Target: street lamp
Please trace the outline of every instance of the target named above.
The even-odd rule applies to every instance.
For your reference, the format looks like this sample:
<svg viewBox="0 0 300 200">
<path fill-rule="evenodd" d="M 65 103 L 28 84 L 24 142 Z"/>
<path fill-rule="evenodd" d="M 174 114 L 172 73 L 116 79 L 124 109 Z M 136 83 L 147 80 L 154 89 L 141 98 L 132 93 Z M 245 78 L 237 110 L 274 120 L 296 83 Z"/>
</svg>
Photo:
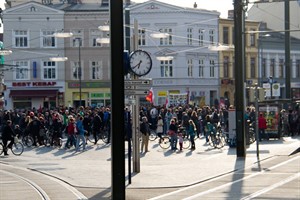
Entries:
<svg viewBox="0 0 300 200">
<path fill-rule="evenodd" d="M 270 99 L 274 98 L 273 97 L 273 77 L 271 76 L 267 79 L 269 80 L 270 88 Z"/>
<path fill-rule="evenodd" d="M 79 38 L 75 38 L 75 40 L 78 40 L 78 70 L 79 86 L 79 105 L 81 108 L 82 104 L 82 75 L 81 60 L 81 50 L 82 38 L 78 37 Z"/>
<path fill-rule="evenodd" d="M 78 37 L 76 38 L 74 38 L 74 40 L 78 40 L 78 70 L 79 88 L 79 106 L 82 106 L 82 77 L 81 60 L 81 50 L 82 38 Z M 58 32 L 53 34 L 53 36 L 57 38 L 69 38 L 73 36 L 73 33 L 63 32 Z M 62 58 L 49 58 L 54 61 L 54 60 L 58 60 L 60 61 L 64 59 L 65 61 L 66 59 L 66 57 Z"/>
</svg>

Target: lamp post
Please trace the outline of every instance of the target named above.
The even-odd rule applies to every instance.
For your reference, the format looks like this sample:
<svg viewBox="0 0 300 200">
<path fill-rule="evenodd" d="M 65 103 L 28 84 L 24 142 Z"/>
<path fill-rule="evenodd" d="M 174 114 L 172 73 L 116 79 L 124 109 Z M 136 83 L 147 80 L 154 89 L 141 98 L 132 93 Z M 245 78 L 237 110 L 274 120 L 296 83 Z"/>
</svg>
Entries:
<svg viewBox="0 0 300 200">
<path fill-rule="evenodd" d="M 79 106 L 82 106 L 82 75 L 81 60 L 81 50 L 82 38 L 75 38 L 75 40 L 78 40 L 78 71 L 79 87 Z"/>
<path fill-rule="evenodd" d="M 271 76 L 267 79 L 269 80 L 270 88 L 270 99 L 274 98 L 273 97 L 273 77 Z"/>
</svg>

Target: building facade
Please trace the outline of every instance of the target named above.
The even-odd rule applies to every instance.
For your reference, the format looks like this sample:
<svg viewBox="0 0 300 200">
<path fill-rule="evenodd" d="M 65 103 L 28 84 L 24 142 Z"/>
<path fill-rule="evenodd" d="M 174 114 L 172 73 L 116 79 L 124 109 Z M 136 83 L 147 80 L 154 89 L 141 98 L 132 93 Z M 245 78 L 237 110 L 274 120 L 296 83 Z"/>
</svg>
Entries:
<svg viewBox="0 0 300 200">
<path fill-rule="evenodd" d="M 21 108 L 44 107 L 48 108 L 53 107 L 76 106 L 97 106 L 110 104 L 110 86 L 109 49 L 107 44 L 101 44 L 97 43 L 96 39 L 103 36 L 107 37 L 107 33 L 103 33 L 98 30 L 98 26 L 107 22 L 109 17 L 108 6 L 99 4 L 58 4 L 46 5 L 34 2 L 30 2 L 12 7 L 4 11 L 4 19 L 5 23 L 4 38 L 6 48 L 12 49 L 13 53 L 6 57 L 6 62 L 15 66 L 10 70 L 5 72 L 5 82 L 7 89 L 5 92 L 5 105 L 6 109 Z M 69 32 L 73 33 L 73 37 L 67 38 L 59 38 L 52 35 L 59 32 Z M 66 62 L 61 62 L 51 61 L 49 57 L 58 57 L 56 56 L 69 58 Z"/>
<path fill-rule="evenodd" d="M 219 39 L 220 43 L 229 46 L 228 50 L 219 51 L 220 75 L 220 101 L 226 104 L 234 104 L 235 87 L 235 68 L 240 66 L 235 66 L 234 61 L 235 52 L 234 51 L 234 19 L 219 19 Z M 245 34 L 245 79 L 246 99 L 248 105 L 250 103 L 249 98 L 249 89 L 246 89 L 257 83 L 258 83 L 259 69 L 258 45 L 257 40 L 259 35 L 255 33 Z M 245 30 L 246 32 L 259 30 L 259 22 L 251 21 L 245 21 Z"/>
<path fill-rule="evenodd" d="M 215 11 L 210 11 L 196 8 L 185 8 L 159 2 L 160 1 L 147 1 L 147 2 L 130 6 L 130 12 L 131 26 L 132 28 L 135 20 L 137 20 L 139 38 L 138 43 L 140 48 L 150 53 L 153 63 L 153 67 L 150 73 L 146 77 L 152 78 L 153 82 L 153 88 L 155 99 L 155 105 L 173 104 L 188 103 L 200 106 L 218 104 L 219 90 L 219 75 L 218 52 L 211 51 L 209 47 L 213 45 L 217 45 L 219 40 L 218 35 L 218 21 L 220 13 Z M 153 33 L 167 33 L 169 37 L 163 38 L 153 38 Z M 133 28 L 131 34 L 134 34 Z"/>
</svg>

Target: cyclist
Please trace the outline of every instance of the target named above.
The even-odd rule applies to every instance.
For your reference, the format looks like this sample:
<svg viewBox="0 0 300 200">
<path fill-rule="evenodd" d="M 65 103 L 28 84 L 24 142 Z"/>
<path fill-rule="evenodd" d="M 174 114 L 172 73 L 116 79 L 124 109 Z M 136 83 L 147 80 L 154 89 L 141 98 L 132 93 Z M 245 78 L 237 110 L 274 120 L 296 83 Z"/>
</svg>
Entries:
<svg viewBox="0 0 300 200">
<path fill-rule="evenodd" d="M 12 146 L 14 142 L 14 138 L 15 134 L 12 127 L 12 122 L 11 120 L 7 120 L 7 122 L 2 131 L 2 138 L 4 149 L 3 148 L 4 155 L 10 155 L 7 153 L 7 149 L 12 147 Z M 7 146 L 8 141 L 10 141 L 10 142 Z"/>
</svg>

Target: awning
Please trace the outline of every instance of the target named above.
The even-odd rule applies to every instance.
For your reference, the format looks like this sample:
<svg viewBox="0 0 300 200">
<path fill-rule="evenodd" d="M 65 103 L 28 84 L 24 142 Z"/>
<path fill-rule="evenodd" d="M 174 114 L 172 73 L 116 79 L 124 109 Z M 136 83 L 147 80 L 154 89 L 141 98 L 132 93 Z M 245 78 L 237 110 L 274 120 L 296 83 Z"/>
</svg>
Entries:
<svg viewBox="0 0 300 200">
<path fill-rule="evenodd" d="M 58 90 L 11 90 L 10 92 L 10 96 L 13 97 L 56 97 L 58 92 Z"/>
</svg>

